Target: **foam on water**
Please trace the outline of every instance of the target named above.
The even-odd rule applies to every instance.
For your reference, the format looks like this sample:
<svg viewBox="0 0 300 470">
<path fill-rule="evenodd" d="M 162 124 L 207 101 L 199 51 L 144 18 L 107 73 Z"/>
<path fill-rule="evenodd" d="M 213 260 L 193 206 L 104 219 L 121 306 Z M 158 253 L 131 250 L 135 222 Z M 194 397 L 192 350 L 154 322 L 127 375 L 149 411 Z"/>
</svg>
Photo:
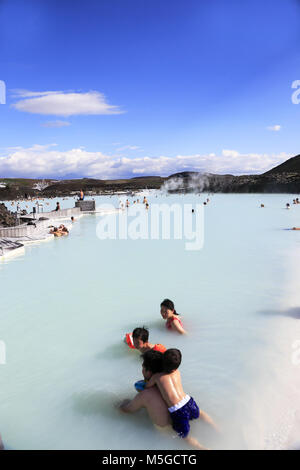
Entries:
<svg viewBox="0 0 300 470">
<path fill-rule="evenodd" d="M 0 314 L 0 338 L 6 345 L 6 365 L 0 365 L 0 402 L 1 434 L 9 447 L 21 449 L 63 448 L 110 449 L 185 449 L 181 440 L 156 432 L 144 412 L 130 416 L 120 414 L 114 404 L 124 398 L 134 396 L 133 382 L 141 378 L 141 363 L 135 351 L 130 351 L 122 342 L 122 336 L 136 326 L 147 325 L 150 329 L 150 341 L 181 349 L 183 354 L 181 370 L 185 390 L 217 421 L 224 433 L 218 440 L 207 434 L 200 423 L 192 423 L 192 433 L 200 442 L 214 448 L 289 448 L 297 446 L 299 418 L 299 365 L 292 363 L 293 345 L 300 337 L 299 259 L 300 233 L 284 230 L 299 224 L 300 206 L 293 206 L 289 212 L 283 208 L 294 196 L 284 195 L 214 195 L 205 210 L 205 238 L 203 250 L 186 252 L 183 240 L 99 240 L 96 235 L 96 227 L 100 217 L 86 216 L 76 222 L 69 237 L 45 243 L 26 246 L 24 255 L 0 266 L 1 309 Z M 167 331 L 159 314 L 159 304 L 164 297 L 173 299 L 190 335 L 182 337 Z M 164 196 L 151 193 L 148 197 L 149 202 L 199 203 L 205 196 Z M 118 197 L 97 198 L 97 204 L 111 202 L 118 207 Z M 62 208 L 72 206 L 75 199 L 61 200 Z M 52 200 L 49 207 L 54 209 L 56 201 Z M 265 209 L 258 208 L 262 201 Z"/>
</svg>

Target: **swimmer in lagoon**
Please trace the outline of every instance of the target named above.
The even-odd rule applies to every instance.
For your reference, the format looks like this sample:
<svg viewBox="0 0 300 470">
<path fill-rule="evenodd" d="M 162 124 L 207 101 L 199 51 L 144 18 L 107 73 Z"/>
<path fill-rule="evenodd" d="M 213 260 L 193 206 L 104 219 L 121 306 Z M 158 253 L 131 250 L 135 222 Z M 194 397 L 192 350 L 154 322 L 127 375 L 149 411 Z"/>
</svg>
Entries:
<svg viewBox="0 0 300 470">
<path fill-rule="evenodd" d="M 151 389 L 142 391 L 137 394 L 134 399 L 131 400 L 127 399 L 123 401 L 119 407 L 122 412 L 129 413 L 133 413 L 145 407 L 149 416 L 154 425 L 163 428 L 171 425 L 170 417 L 167 406 L 156 386 L 151 388 Z M 145 381 L 150 380 L 153 375 L 162 371 L 162 358 L 163 354 L 157 351 L 150 350 L 143 354 L 143 360 L 142 371 Z"/>
<path fill-rule="evenodd" d="M 161 308 L 160 312 L 163 319 L 166 320 L 166 328 L 170 330 L 174 330 L 181 334 L 186 334 L 186 331 L 184 329 L 178 313 L 176 312 L 174 304 L 170 299 L 164 299 L 160 306 L 161 306 Z"/>
<path fill-rule="evenodd" d="M 156 385 L 168 407 L 172 423 L 173 429 L 177 432 L 178 436 L 186 440 L 190 445 L 199 449 L 206 449 L 195 439 L 188 435 L 190 430 L 190 425 L 189 421 L 200 418 L 216 430 L 218 430 L 212 419 L 203 411 L 199 409 L 194 399 L 185 393 L 182 386 L 180 373 L 178 369 L 181 363 L 182 358 L 181 353 L 178 349 L 168 349 L 162 356 L 162 372 L 153 374 L 146 384 L 146 391 Z"/>
<path fill-rule="evenodd" d="M 63 235 L 67 235 L 69 234 L 69 230 L 63 225 L 60 230 L 62 234 Z"/>
<path fill-rule="evenodd" d="M 61 210 L 60 205 L 60 204 L 58 201 L 56 204 L 56 208 L 51 212 L 60 211 Z"/>
<path fill-rule="evenodd" d="M 143 327 L 142 328 L 138 327 L 133 330 L 132 335 L 132 341 L 134 348 L 143 353 L 147 352 L 149 350 L 158 351 L 164 353 L 167 349 L 164 345 L 160 344 L 151 344 L 149 341 L 149 332 L 147 328 Z"/>
<path fill-rule="evenodd" d="M 69 233 L 68 229 L 62 224 L 57 228 L 58 227 L 54 227 L 48 232 L 51 234 L 52 234 L 57 237 L 64 236 L 68 235 Z"/>
</svg>

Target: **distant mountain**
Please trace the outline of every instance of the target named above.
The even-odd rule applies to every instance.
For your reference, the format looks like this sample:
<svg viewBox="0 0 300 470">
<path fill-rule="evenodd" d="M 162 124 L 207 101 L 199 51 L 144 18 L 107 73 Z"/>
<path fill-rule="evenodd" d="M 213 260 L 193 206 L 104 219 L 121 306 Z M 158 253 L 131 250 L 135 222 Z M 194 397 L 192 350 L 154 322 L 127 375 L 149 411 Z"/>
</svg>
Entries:
<svg viewBox="0 0 300 470">
<path fill-rule="evenodd" d="M 291 158 L 287 160 L 281 164 L 263 174 L 265 175 L 272 175 L 286 173 L 299 173 L 300 175 L 300 155 Z"/>
<path fill-rule="evenodd" d="M 262 175 L 246 175 L 236 176 L 229 174 L 221 175 L 192 171 L 184 171 L 173 174 L 168 177 L 152 176 L 139 176 L 127 179 L 123 178 L 112 180 L 105 180 L 89 178 L 75 179 L 68 179 L 56 181 L 51 180 L 12 178 L 0 179 L 0 200 L 10 200 L 26 196 L 57 197 L 79 194 L 81 188 L 86 195 L 109 194 L 116 192 L 128 192 L 128 194 L 145 189 L 159 189 L 165 184 L 164 189 L 170 192 L 193 192 L 246 193 L 287 193 L 300 194 L 300 154 L 277 166 Z"/>
<path fill-rule="evenodd" d="M 275 167 L 264 174 L 256 175 L 244 175 L 236 176 L 228 174 L 226 175 L 220 175 L 188 171 L 181 172 L 170 175 L 167 179 L 168 183 L 167 185 L 169 192 L 199 192 L 244 193 L 289 193 L 300 194 L 300 154 Z"/>
<path fill-rule="evenodd" d="M 193 175 L 197 175 L 202 173 L 194 171 L 193 171 L 186 171 L 182 172 L 179 172 L 171 175 L 167 178 L 189 178 Z"/>
</svg>

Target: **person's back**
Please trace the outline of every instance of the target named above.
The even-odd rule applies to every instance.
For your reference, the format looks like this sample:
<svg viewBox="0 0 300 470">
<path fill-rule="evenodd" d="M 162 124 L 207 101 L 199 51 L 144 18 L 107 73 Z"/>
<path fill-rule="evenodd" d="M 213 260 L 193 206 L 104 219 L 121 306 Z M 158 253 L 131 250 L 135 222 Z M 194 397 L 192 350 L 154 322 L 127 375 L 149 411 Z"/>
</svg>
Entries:
<svg viewBox="0 0 300 470">
<path fill-rule="evenodd" d="M 168 374 L 165 373 L 157 374 L 156 379 L 156 384 L 159 389 L 162 396 L 169 408 L 179 403 L 186 395 L 183 390 L 180 372 L 176 370 Z"/>
<path fill-rule="evenodd" d="M 166 404 L 161 395 L 159 391 L 155 386 L 153 388 L 143 391 L 140 397 L 142 405 L 147 411 L 150 418 L 154 424 L 160 427 L 168 426 L 171 422 L 170 416 Z"/>
</svg>

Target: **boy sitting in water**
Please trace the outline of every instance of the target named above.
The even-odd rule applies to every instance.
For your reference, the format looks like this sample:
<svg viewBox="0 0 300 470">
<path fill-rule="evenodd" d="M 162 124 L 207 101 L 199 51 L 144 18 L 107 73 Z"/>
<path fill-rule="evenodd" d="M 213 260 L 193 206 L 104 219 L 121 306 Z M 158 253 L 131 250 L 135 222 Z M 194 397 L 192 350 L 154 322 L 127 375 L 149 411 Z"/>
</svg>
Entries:
<svg viewBox="0 0 300 470">
<path fill-rule="evenodd" d="M 203 411 L 199 409 L 193 398 L 185 394 L 182 386 L 180 372 L 177 370 L 181 363 L 181 352 L 177 349 L 169 349 L 162 355 L 162 361 L 163 371 L 159 373 L 155 373 L 146 384 L 146 390 L 156 385 L 168 407 L 172 422 L 172 426 L 179 436 L 186 439 L 190 444 L 196 447 L 203 447 L 193 438 L 188 436 L 190 429 L 190 425 L 189 421 L 200 417 L 202 419 L 207 423 L 217 429 L 211 418 Z"/>
<path fill-rule="evenodd" d="M 148 341 L 149 339 L 149 330 L 144 327 L 140 328 L 135 328 L 132 333 L 126 334 L 125 341 L 131 349 L 136 349 L 143 353 L 149 350 L 159 351 L 163 353 L 166 351 L 166 347 L 161 344 L 152 344 Z"/>
</svg>

